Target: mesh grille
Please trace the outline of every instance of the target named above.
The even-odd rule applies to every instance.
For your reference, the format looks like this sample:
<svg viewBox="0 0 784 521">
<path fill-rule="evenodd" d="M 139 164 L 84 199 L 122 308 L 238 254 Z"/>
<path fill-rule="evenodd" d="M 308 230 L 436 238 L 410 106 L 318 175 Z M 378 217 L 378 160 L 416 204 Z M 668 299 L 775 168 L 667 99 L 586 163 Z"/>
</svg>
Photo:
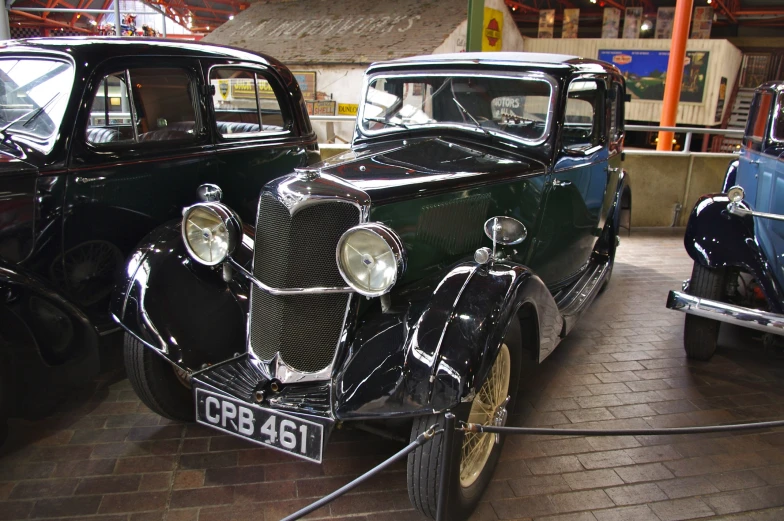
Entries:
<svg viewBox="0 0 784 521">
<path fill-rule="evenodd" d="M 260 199 L 255 245 L 254 275 L 267 285 L 280 288 L 346 286 L 336 266 L 335 251 L 340 236 L 349 228 L 359 222 L 359 210 L 349 203 L 329 201 L 304 208 L 291 217 L 287 208 L 266 192 Z M 251 333 L 251 345 L 256 355 L 267 361 L 277 353 L 291 367 L 300 371 L 313 372 L 324 368 L 331 362 L 337 345 L 349 296 L 347 294 L 274 296 L 260 290 L 254 286 L 252 290 Z"/>
</svg>

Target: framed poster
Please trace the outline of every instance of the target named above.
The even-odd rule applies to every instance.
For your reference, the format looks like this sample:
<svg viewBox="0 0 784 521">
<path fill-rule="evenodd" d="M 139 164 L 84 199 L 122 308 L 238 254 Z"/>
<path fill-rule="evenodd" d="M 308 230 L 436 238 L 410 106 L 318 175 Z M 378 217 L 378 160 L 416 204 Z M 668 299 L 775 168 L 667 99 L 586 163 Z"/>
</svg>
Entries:
<svg viewBox="0 0 784 521">
<path fill-rule="evenodd" d="M 618 38 L 620 23 L 620 9 L 609 7 L 604 8 L 602 30 L 602 38 Z"/>
<path fill-rule="evenodd" d="M 692 19 L 691 33 L 690 38 L 695 39 L 709 39 L 711 31 L 713 16 L 713 8 L 710 6 L 695 7 Z"/>
<path fill-rule="evenodd" d="M 632 99 L 662 101 L 664 94 L 664 86 L 667 74 L 669 55 L 669 51 L 627 50 L 599 50 L 599 59 L 614 64 L 620 69 L 626 80 L 627 90 Z M 703 100 L 709 55 L 708 51 L 687 51 L 684 63 L 684 70 L 680 98 L 681 102 L 701 103 Z"/>
<path fill-rule="evenodd" d="M 303 94 L 305 100 L 316 100 L 316 71 L 291 71 L 297 81 Z"/>
<path fill-rule="evenodd" d="M 580 9 L 574 8 L 572 9 L 568 8 L 564 10 L 562 26 L 562 38 L 578 38 L 578 33 Z"/>
<path fill-rule="evenodd" d="M 624 39 L 636 39 L 640 37 L 640 31 L 643 12 L 643 7 L 629 7 L 631 8 L 626 8 L 624 21 L 623 36 Z"/>
<path fill-rule="evenodd" d="M 553 38 L 553 32 L 555 16 L 555 9 L 544 9 L 539 11 L 539 15 L 538 38 Z"/>
<path fill-rule="evenodd" d="M 664 7 L 660 7 L 657 12 L 655 36 L 656 39 L 670 39 L 672 35 L 674 20 L 675 8 Z"/>
</svg>

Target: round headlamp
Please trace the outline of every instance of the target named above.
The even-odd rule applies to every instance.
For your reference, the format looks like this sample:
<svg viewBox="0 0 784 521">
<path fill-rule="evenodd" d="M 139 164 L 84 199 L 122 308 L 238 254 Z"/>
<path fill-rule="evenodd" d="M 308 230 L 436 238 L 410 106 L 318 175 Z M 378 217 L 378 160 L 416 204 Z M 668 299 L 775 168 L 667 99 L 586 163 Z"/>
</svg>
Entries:
<svg viewBox="0 0 784 521">
<path fill-rule="evenodd" d="M 340 273 L 348 285 L 360 294 L 370 297 L 380 296 L 390 291 L 405 269 L 405 253 L 401 240 L 393 230 L 379 223 L 368 223 L 352 227 L 343 234 L 338 243 L 336 255 Z"/>
<path fill-rule="evenodd" d="M 735 185 L 729 189 L 727 194 L 729 199 L 731 203 L 741 203 L 745 197 L 745 193 L 743 188 L 739 185 Z"/>
<path fill-rule="evenodd" d="M 185 245 L 189 254 L 195 261 L 208 266 L 214 266 L 224 261 L 234 250 L 242 235 L 241 231 L 242 227 L 241 220 L 233 211 L 223 204 L 215 202 L 197 203 L 183 211 L 182 234 Z"/>
</svg>

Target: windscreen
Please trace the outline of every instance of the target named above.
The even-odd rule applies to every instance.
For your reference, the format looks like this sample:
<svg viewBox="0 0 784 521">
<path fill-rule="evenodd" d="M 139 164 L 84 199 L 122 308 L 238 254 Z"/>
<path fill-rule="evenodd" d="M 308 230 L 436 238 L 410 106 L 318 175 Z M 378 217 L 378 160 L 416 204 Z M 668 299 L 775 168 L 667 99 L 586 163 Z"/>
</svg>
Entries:
<svg viewBox="0 0 784 521">
<path fill-rule="evenodd" d="M 9 133 L 24 133 L 45 139 L 50 137 L 57 132 L 67 105 L 73 81 L 73 67 L 65 62 L 54 60 L 21 58 L 17 59 L 0 58 L 0 127 Z"/>
<path fill-rule="evenodd" d="M 369 134 L 428 126 L 459 126 L 494 134 L 505 134 L 524 141 L 539 142 L 547 136 L 551 114 L 553 90 L 551 83 L 542 77 L 526 76 L 497 76 L 437 74 L 425 74 L 413 76 L 378 76 L 370 79 L 363 106 L 362 127 Z"/>
</svg>

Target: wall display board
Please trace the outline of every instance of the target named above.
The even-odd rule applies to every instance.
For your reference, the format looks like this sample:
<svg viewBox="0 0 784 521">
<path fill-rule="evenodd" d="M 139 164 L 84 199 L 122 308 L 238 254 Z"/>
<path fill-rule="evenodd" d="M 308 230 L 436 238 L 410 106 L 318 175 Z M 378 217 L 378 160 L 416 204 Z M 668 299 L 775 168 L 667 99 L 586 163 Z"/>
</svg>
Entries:
<svg viewBox="0 0 784 521">
<path fill-rule="evenodd" d="M 574 8 L 564 9 L 562 32 L 562 38 L 578 38 L 578 33 L 580 9 Z"/>
<path fill-rule="evenodd" d="M 660 7 L 657 12 L 655 37 L 658 39 L 668 39 L 672 38 L 673 25 L 674 23 L 675 7 Z"/>
<path fill-rule="evenodd" d="M 602 38 L 618 38 L 620 25 L 620 19 L 621 13 L 620 9 L 609 7 L 604 8 L 602 30 Z"/>
<path fill-rule="evenodd" d="M 669 51 L 641 50 L 599 50 L 598 59 L 612 63 L 620 69 L 626 79 L 627 91 L 633 99 L 662 101 L 664 94 L 664 85 L 666 80 L 669 56 Z M 684 63 L 684 70 L 680 98 L 680 102 L 701 103 L 705 89 L 705 82 L 708 65 L 709 51 L 687 51 Z"/>
<path fill-rule="evenodd" d="M 640 37 L 640 31 L 643 13 L 643 7 L 629 7 L 631 8 L 626 8 L 624 21 L 623 36 L 624 39 L 636 39 Z"/>
<path fill-rule="evenodd" d="M 690 39 L 709 39 L 711 31 L 713 15 L 713 8 L 710 6 L 701 6 L 695 8 L 692 20 L 691 34 Z"/>
<path fill-rule="evenodd" d="M 502 12 L 496 9 L 484 7 L 484 18 L 482 36 L 482 52 L 495 51 L 502 51 L 502 43 L 503 23 L 504 17 Z"/>
<path fill-rule="evenodd" d="M 538 38 L 553 38 L 555 15 L 555 9 L 545 9 L 539 11 L 539 17 Z"/>
<path fill-rule="evenodd" d="M 721 77 L 715 117 L 713 121 L 719 122 L 721 121 L 725 104 L 727 92 L 727 85 L 728 81 L 726 77 Z"/>
<path fill-rule="evenodd" d="M 333 100 L 323 100 L 319 101 L 306 101 L 307 111 L 309 115 L 321 115 L 330 116 L 335 115 L 336 111 L 337 102 Z"/>
</svg>

